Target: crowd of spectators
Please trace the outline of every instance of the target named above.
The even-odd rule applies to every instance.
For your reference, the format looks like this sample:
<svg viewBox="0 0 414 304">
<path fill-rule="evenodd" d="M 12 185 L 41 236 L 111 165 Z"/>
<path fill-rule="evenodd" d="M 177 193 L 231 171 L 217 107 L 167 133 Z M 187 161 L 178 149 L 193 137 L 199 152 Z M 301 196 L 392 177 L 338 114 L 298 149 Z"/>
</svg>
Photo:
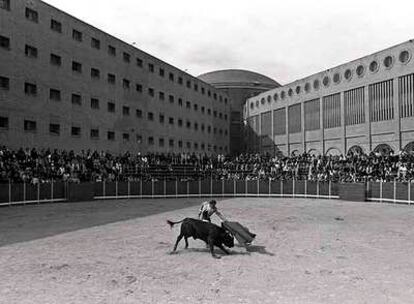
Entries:
<svg viewBox="0 0 414 304">
<path fill-rule="evenodd" d="M 6 147 L 0 147 L 0 182 L 4 183 L 13 182 L 39 183 L 57 180 L 73 182 L 94 181 L 137 180 L 142 179 L 146 180 L 167 178 L 190 179 L 210 178 L 217 179 L 301 179 L 325 181 L 357 182 L 372 181 L 409 181 L 414 180 L 414 154 L 403 152 L 385 155 L 378 153 L 363 154 L 359 153 L 349 153 L 348 155 L 330 156 L 313 155 L 305 153 L 300 155 L 288 157 L 277 157 L 269 155 L 251 154 L 243 154 L 233 157 L 218 155 L 212 156 L 182 153 L 178 154 L 146 154 L 146 155 L 127 153 L 115 155 L 106 152 L 86 151 L 79 152 L 44 149 L 38 150 L 34 148 L 13 150 Z"/>
</svg>

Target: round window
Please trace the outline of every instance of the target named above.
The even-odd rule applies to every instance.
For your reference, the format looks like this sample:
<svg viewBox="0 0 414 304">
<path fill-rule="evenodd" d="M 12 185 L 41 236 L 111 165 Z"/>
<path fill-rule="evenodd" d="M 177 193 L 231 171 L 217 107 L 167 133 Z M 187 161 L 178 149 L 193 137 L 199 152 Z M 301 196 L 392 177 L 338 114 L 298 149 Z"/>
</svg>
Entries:
<svg viewBox="0 0 414 304">
<path fill-rule="evenodd" d="M 304 87 L 304 90 L 307 92 L 311 91 L 310 90 L 310 84 L 308 83 L 306 83 Z"/>
<path fill-rule="evenodd" d="M 278 95 L 276 92 L 273 96 L 274 101 L 276 102 L 278 99 Z"/>
<path fill-rule="evenodd" d="M 369 66 L 369 70 L 372 72 L 377 72 L 379 67 L 378 62 L 376 61 L 372 61 Z"/>
<path fill-rule="evenodd" d="M 405 64 L 406 63 L 410 60 L 411 56 L 410 52 L 406 50 L 405 50 L 401 52 L 399 56 L 399 60 L 400 62 Z"/>
<path fill-rule="evenodd" d="M 298 95 L 301 91 L 301 88 L 302 87 L 298 86 L 296 88 L 296 92 Z"/>
<path fill-rule="evenodd" d="M 324 86 L 327 87 L 329 86 L 330 82 L 330 78 L 327 76 L 326 75 L 323 79 L 323 81 L 322 81 Z"/>
<path fill-rule="evenodd" d="M 281 98 L 284 99 L 285 99 L 286 95 L 285 91 L 283 91 L 279 94 L 281 94 Z"/>
<path fill-rule="evenodd" d="M 393 65 L 393 61 L 394 61 L 392 56 L 387 56 L 386 58 L 385 56 L 384 62 L 384 66 L 388 69 L 392 67 Z"/>
<path fill-rule="evenodd" d="M 365 69 L 363 65 L 359 65 L 356 70 L 356 74 L 360 77 L 362 77 L 364 75 L 365 71 Z"/>
<path fill-rule="evenodd" d="M 271 102 L 271 98 L 270 94 L 267 98 L 268 103 L 270 103 Z"/>
<path fill-rule="evenodd" d="M 264 104 L 265 102 L 265 98 L 262 98 L 261 100 L 261 104 Z"/>
<path fill-rule="evenodd" d="M 288 91 L 288 95 L 291 97 L 293 94 L 293 90 L 290 88 Z"/>
<path fill-rule="evenodd" d="M 320 83 L 318 79 L 316 79 L 315 81 L 314 79 L 313 86 L 315 90 L 318 90 L 320 86 Z"/>
<path fill-rule="evenodd" d="M 340 74 L 339 73 L 335 73 L 333 77 L 333 79 L 334 83 L 338 84 L 340 81 Z"/>
<path fill-rule="evenodd" d="M 254 108 L 254 104 L 253 101 L 250 105 L 250 108 L 253 109 Z"/>
<path fill-rule="evenodd" d="M 344 74 L 345 79 L 350 80 L 352 77 L 352 71 L 351 69 L 347 69 Z"/>
<path fill-rule="evenodd" d="M 256 107 L 259 107 L 259 100 L 257 100 L 256 103 Z"/>
</svg>

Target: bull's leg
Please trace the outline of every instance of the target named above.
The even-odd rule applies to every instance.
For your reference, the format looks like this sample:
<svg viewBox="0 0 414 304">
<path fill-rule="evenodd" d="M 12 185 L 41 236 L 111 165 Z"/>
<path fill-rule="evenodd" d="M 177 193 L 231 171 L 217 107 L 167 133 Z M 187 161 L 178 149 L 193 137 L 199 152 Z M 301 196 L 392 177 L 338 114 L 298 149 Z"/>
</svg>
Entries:
<svg viewBox="0 0 414 304">
<path fill-rule="evenodd" d="M 218 245 L 217 245 L 222 251 L 228 255 L 230 254 L 229 251 L 228 251 L 224 248 L 222 244 Z"/>
<path fill-rule="evenodd" d="M 183 236 L 181 233 L 177 238 L 177 239 L 172 252 L 171 253 L 171 254 L 176 252 L 177 247 L 179 242 L 180 242 L 183 237 Z"/>
<path fill-rule="evenodd" d="M 210 252 L 213 257 L 217 259 L 220 259 L 221 257 L 216 255 L 214 252 L 214 242 L 211 238 L 210 240 L 209 238 L 208 243 L 210 250 Z"/>
<path fill-rule="evenodd" d="M 186 237 L 184 237 L 185 241 L 185 249 L 187 249 L 189 245 L 188 242 L 188 238 Z"/>
</svg>

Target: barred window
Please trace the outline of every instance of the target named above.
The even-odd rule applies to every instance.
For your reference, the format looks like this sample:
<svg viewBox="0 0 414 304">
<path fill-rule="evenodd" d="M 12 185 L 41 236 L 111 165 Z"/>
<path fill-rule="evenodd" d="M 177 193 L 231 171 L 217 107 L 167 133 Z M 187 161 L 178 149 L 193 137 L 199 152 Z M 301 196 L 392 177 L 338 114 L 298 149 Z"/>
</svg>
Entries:
<svg viewBox="0 0 414 304">
<path fill-rule="evenodd" d="M 337 127 L 341 126 L 341 109 L 340 94 L 338 93 L 339 94 L 328 95 L 330 96 L 323 97 L 323 111 L 324 127 L 325 129 Z"/>
<path fill-rule="evenodd" d="M 352 90 L 345 91 L 344 93 L 345 121 L 345 125 L 353 125 L 365 123 L 365 100 L 364 87 L 360 87 Z"/>
</svg>

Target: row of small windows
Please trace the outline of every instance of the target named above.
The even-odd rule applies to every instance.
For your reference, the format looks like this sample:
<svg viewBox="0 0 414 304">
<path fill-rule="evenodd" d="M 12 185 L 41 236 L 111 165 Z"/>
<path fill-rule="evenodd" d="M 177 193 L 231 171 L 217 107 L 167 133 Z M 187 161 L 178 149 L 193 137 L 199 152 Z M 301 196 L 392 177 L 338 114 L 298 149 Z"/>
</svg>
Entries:
<svg viewBox="0 0 414 304">
<path fill-rule="evenodd" d="M 375 73 L 379 71 L 380 65 L 379 61 L 373 60 L 367 67 L 362 64 L 358 65 L 355 70 L 355 74 L 360 78 L 364 77 L 367 68 L 371 73 Z M 284 90 L 280 92 L 273 95 L 273 101 L 277 101 L 280 99 L 285 99 L 287 94 L 290 97 L 294 95 L 294 93 L 299 94 L 303 91 L 301 86 L 296 86 L 295 91 L 293 88 L 289 88 L 286 93 Z M 412 56 L 411 52 L 407 50 L 404 50 L 399 53 L 398 59 L 401 64 L 406 64 L 410 61 Z M 394 66 L 395 60 L 394 56 L 388 55 L 381 61 L 385 69 L 390 69 Z M 343 75 L 344 79 L 348 81 L 352 79 L 354 72 L 352 69 L 346 69 Z M 333 75 L 332 80 L 334 84 L 338 84 L 341 82 L 342 78 L 341 74 L 337 72 Z M 325 87 L 329 87 L 331 83 L 331 78 L 327 75 L 322 78 L 322 85 Z M 319 79 L 315 79 L 312 84 L 314 91 L 318 90 L 321 86 L 321 82 Z M 269 104 L 272 100 L 272 96 L 268 95 L 266 99 L 263 97 L 260 101 L 262 105 L 267 101 Z M 311 88 L 311 84 L 308 82 L 304 85 L 303 89 L 306 93 L 310 92 Z M 250 106 L 253 110 L 255 104 L 259 108 L 259 100 L 256 100 L 256 103 L 252 102 L 251 101 Z"/>
<path fill-rule="evenodd" d="M 204 95 L 206 94 L 215 100 L 224 101 L 226 105 L 228 101 L 227 98 L 205 89 L 204 87 L 200 87 L 197 83 L 194 83 L 190 80 L 186 80 L 186 88 L 193 88 L 196 92 L 200 91 Z M 39 16 L 38 12 L 30 8 L 26 8 L 25 13 L 26 19 L 36 23 L 39 21 Z M 50 29 L 58 33 L 62 33 L 62 23 L 54 19 L 51 19 L 50 25 Z M 72 28 L 72 39 L 81 43 L 84 40 L 82 32 Z M 171 82 L 177 81 L 177 84 L 184 85 L 184 79 L 180 76 L 176 78 L 175 74 L 169 71 L 168 78 Z M 101 49 L 101 42 L 98 38 L 91 37 L 91 48 L 99 50 Z M 10 38 L 0 36 L 0 45 L 4 48 L 10 48 Z M 108 44 L 107 51 L 110 56 L 117 56 L 117 48 Z M 10 0 L 0 0 L 0 8 L 10 10 Z M 122 52 L 122 58 L 125 63 L 131 63 L 131 55 L 126 52 Z M 33 57 L 37 57 L 37 48 L 25 46 L 27 47 L 30 54 L 27 56 Z M 148 71 L 155 74 L 155 65 L 152 63 L 148 63 Z M 164 68 L 160 67 L 158 73 L 160 77 L 166 77 L 166 72 Z M 142 68 L 144 64 L 142 59 L 137 57 L 136 60 L 136 65 Z M 1 45 L 3 39 L 4 46 Z"/>
<path fill-rule="evenodd" d="M 23 128 L 25 132 L 37 132 L 38 127 L 36 121 L 32 120 L 23 120 Z M 49 134 L 53 136 L 60 136 L 62 132 L 61 124 L 57 123 L 49 123 Z M 70 126 L 70 134 L 72 137 L 76 137 L 80 138 L 82 135 L 82 131 L 81 127 L 74 125 Z M 90 139 L 96 140 L 101 138 L 101 133 L 99 128 L 91 128 L 89 131 L 89 135 Z M 0 130 L 9 130 L 9 118 L 4 116 L 0 116 Z M 106 139 L 110 141 L 116 141 L 116 135 L 115 131 L 106 131 Z M 193 142 L 193 149 L 197 150 L 200 147 L 203 151 L 206 147 L 205 143 L 201 143 Z M 124 132 L 122 135 L 122 140 L 125 142 L 129 142 L 131 139 L 130 133 Z M 136 134 L 135 139 L 138 144 L 143 143 L 143 136 L 139 134 Z M 158 138 L 158 145 L 163 148 L 165 144 L 165 138 Z M 147 140 L 148 145 L 155 145 L 154 137 L 149 136 Z M 176 143 L 174 139 L 169 139 L 167 144 L 171 147 L 174 147 Z M 179 140 L 177 143 L 179 148 L 183 148 L 183 141 Z M 191 142 L 187 140 L 186 144 L 187 148 L 191 149 Z M 217 148 L 222 152 L 223 148 L 221 146 Z M 208 144 L 208 149 L 211 149 L 212 145 Z M 217 146 L 213 146 L 213 148 L 216 152 Z M 227 150 L 227 146 L 225 146 L 224 149 Z"/>
<path fill-rule="evenodd" d="M 201 106 L 200 109 L 201 113 L 214 116 L 220 119 L 228 120 L 228 115 L 221 112 L 217 112 L 216 110 L 211 111 L 210 107 L 206 110 L 205 106 Z M 32 96 L 36 96 L 38 93 L 37 84 L 25 82 L 24 87 L 24 91 L 26 95 Z M 62 100 L 62 95 L 61 91 L 57 89 L 51 88 L 49 91 L 49 100 L 60 101 Z M 0 76 L 0 89 L 6 90 L 10 90 L 10 79 L 6 77 Z M 77 105 L 82 105 L 82 96 L 74 93 L 75 94 L 71 94 L 71 98 L 72 104 Z M 99 100 L 96 98 L 91 98 L 91 108 L 96 109 L 100 108 L 99 104 Z M 108 102 L 108 112 L 115 112 L 115 103 Z M 192 107 L 194 111 L 198 111 L 199 105 L 194 103 Z M 174 95 L 169 95 L 170 104 L 174 102 Z M 191 102 L 187 100 L 186 104 L 186 108 L 191 109 Z M 180 97 L 178 101 L 179 106 L 183 106 L 183 101 Z M 160 99 L 164 100 L 164 93 L 160 91 Z"/>
</svg>

